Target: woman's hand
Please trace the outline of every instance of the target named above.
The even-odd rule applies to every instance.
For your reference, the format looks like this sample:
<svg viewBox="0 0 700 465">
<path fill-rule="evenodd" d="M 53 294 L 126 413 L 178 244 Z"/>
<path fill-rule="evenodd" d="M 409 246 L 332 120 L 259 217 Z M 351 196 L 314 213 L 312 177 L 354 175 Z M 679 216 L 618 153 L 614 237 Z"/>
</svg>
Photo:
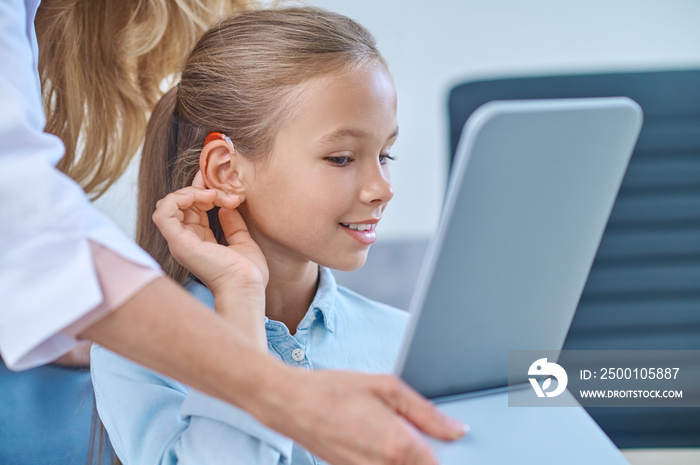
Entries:
<svg viewBox="0 0 700 465">
<path fill-rule="evenodd" d="M 200 172 L 198 172 L 191 186 L 169 194 L 158 202 L 152 218 L 166 240 L 173 257 L 201 280 L 214 295 L 217 312 L 238 326 L 253 332 L 261 345 L 266 341 L 264 331 L 264 292 L 269 279 L 269 272 L 264 255 L 250 235 L 243 219 L 237 209 L 241 202 L 240 198 L 218 190 L 206 189 Z M 215 207 L 220 207 L 219 218 L 228 246 L 219 245 L 210 227 L 207 212 Z"/>
<path fill-rule="evenodd" d="M 312 372 L 290 367 L 285 383 L 286 389 L 281 400 L 273 392 L 266 395 L 264 400 L 271 404 L 266 408 L 252 413 L 265 424 L 290 437 L 323 459 L 333 464 L 394 465 L 434 465 L 438 461 L 428 442 L 418 431 L 442 440 L 455 440 L 465 435 L 468 429 L 464 424 L 443 414 L 429 401 L 423 398 L 401 380 L 392 376 L 321 370 Z"/>
</svg>

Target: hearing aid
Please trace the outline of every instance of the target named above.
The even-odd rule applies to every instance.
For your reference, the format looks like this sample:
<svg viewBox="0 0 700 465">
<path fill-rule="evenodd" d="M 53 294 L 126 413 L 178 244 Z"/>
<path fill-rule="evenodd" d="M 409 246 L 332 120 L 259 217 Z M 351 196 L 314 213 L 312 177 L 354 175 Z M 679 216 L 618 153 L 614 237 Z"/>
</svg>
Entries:
<svg viewBox="0 0 700 465">
<path fill-rule="evenodd" d="M 204 143 L 204 147 L 210 142 L 217 140 L 224 140 L 228 145 L 231 153 L 233 153 L 235 149 L 233 144 L 231 140 L 228 136 L 223 133 L 219 132 L 210 132 L 206 137 Z"/>
</svg>

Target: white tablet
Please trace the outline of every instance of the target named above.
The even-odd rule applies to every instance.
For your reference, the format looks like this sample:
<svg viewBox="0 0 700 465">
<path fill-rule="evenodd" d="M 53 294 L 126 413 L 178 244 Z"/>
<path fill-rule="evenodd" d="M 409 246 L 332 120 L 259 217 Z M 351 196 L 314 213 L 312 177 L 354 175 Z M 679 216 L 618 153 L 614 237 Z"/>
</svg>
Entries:
<svg viewBox="0 0 700 465">
<path fill-rule="evenodd" d="M 438 232 L 430 244 L 411 306 L 411 319 L 395 371 L 424 396 L 434 398 L 508 385 L 508 350 L 533 349 L 561 350 L 640 130 L 643 116 L 640 108 L 632 99 L 618 98 L 494 101 L 481 106 L 466 122 L 456 156 Z"/>
</svg>

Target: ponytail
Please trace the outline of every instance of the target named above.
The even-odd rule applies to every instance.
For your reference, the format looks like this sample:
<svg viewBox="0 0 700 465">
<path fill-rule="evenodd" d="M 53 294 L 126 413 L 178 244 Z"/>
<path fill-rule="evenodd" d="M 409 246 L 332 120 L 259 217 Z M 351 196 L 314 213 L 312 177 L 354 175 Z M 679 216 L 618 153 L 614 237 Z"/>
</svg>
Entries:
<svg viewBox="0 0 700 465">
<path fill-rule="evenodd" d="M 151 218 L 157 202 L 175 189 L 171 189 L 171 165 L 170 158 L 175 156 L 177 149 L 177 122 L 174 114 L 177 97 L 177 86 L 164 94 L 153 110 L 146 131 L 140 167 L 138 182 L 138 207 L 136 231 L 136 239 L 139 245 L 155 258 L 168 274 L 172 260 L 166 241 L 157 228 Z"/>
<path fill-rule="evenodd" d="M 147 126 L 140 167 L 138 186 L 138 206 L 136 236 L 137 243 L 158 262 L 169 277 L 182 284 L 189 275 L 189 271 L 177 262 L 171 254 L 167 242 L 151 219 L 156 207 L 156 203 L 168 194 L 191 184 L 199 168 L 199 158 L 207 131 L 190 122 L 179 114 L 178 107 L 179 84 L 166 93 L 156 105 Z M 218 207 L 209 212 L 209 223 L 219 243 L 226 244 L 218 219 Z"/>
</svg>

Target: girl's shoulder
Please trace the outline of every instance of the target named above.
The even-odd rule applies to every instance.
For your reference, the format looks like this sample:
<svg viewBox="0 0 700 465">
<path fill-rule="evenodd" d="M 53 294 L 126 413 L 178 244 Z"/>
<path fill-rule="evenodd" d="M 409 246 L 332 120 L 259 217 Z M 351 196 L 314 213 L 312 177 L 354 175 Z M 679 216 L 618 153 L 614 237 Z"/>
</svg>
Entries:
<svg viewBox="0 0 700 465">
<path fill-rule="evenodd" d="M 373 373 L 390 373 L 396 360 L 407 325 L 409 314 L 392 306 L 373 300 L 339 285 L 335 305 L 334 338 L 337 346 L 344 348 L 341 352 L 352 355 L 348 357 L 347 366 L 343 365 L 338 368 L 356 369 Z"/>
<path fill-rule="evenodd" d="M 149 384 L 166 387 L 185 395 L 189 392 L 189 388 L 175 380 L 143 366 L 97 344 L 93 344 L 90 353 L 90 368 L 93 385 L 96 391 L 115 392 L 121 392 L 122 394 L 132 388 L 138 390 L 145 384 Z"/>
<path fill-rule="evenodd" d="M 339 285 L 336 300 L 336 307 L 340 310 L 364 319 L 375 320 L 385 320 L 387 323 L 405 325 L 408 320 L 408 312 L 378 301 L 369 298 L 349 289 Z"/>
</svg>

